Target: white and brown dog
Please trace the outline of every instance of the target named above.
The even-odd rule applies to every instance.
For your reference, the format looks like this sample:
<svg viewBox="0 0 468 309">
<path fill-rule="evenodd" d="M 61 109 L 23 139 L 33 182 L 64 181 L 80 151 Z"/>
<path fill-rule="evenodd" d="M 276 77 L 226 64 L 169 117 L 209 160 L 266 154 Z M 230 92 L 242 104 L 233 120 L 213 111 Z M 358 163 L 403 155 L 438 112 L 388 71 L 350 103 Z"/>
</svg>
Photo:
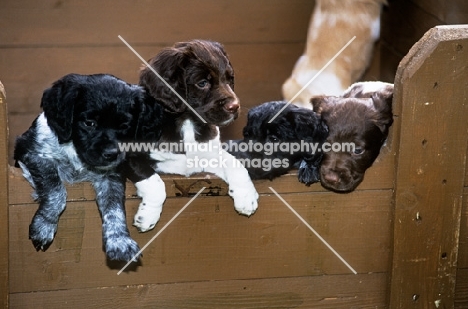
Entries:
<svg viewBox="0 0 468 309">
<path fill-rule="evenodd" d="M 295 105 L 310 108 L 310 98 L 315 95 L 341 95 L 348 87 L 362 76 L 370 62 L 375 41 L 380 37 L 380 17 L 382 5 L 386 4 L 386 0 L 316 0 L 315 8 L 309 25 L 306 49 L 303 55 L 298 59 L 291 75 L 282 86 L 283 98 L 290 102 L 296 95 L 327 63 L 351 39 L 356 36 L 352 43 L 292 101 Z"/>
<path fill-rule="evenodd" d="M 229 184 L 229 195 L 234 199 L 234 206 L 238 213 L 248 216 L 256 212 L 258 195 L 246 169 L 239 163 L 235 157 L 223 150 L 219 136 L 219 126 L 228 125 L 237 118 L 240 107 L 239 101 L 234 91 L 234 72 L 229 59 L 222 45 L 216 42 L 201 40 L 177 43 L 172 47 L 163 49 L 158 55 L 150 60 L 149 64 L 166 80 L 164 84 L 148 67 L 141 70 L 140 83 L 164 110 L 161 138 L 157 142 L 159 146 L 146 153 L 129 154 L 127 177 L 135 183 L 138 195 L 143 199 L 135 216 L 134 225 L 142 232 L 152 229 L 158 221 L 166 195 L 164 185 L 157 173 L 187 175 L 203 172 L 213 173 Z M 175 151 L 162 149 L 163 143 L 174 143 L 185 146 Z M 211 162 L 206 166 L 200 162 Z M 174 89 L 179 95 L 174 94 Z M 182 102 L 181 97 L 187 102 Z"/>
</svg>

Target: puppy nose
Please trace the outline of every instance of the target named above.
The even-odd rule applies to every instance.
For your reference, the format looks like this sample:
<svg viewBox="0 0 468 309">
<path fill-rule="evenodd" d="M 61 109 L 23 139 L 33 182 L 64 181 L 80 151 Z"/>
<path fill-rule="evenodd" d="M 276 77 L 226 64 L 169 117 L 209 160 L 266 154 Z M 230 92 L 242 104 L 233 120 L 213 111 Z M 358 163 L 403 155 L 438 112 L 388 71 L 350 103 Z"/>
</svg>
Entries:
<svg viewBox="0 0 468 309">
<path fill-rule="evenodd" d="M 105 149 L 102 154 L 102 157 L 107 160 L 115 160 L 117 157 L 119 153 L 119 152 L 118 148 L 107 148 L 109 149 Z"/>
<path fill-rule="evenodd" d="M 339 179 L 338 174 L 337 174 L 333 172 L 329 172 L 324 174 L 323 173 L 322 178 L 327 182 L 333 184 L 335 184 L 339 182 Z"/>
<path fill-rule="evenodd" d="M 236 113 L 238 110 L 240 106 L 238 102 L 236 101 L 235 101 L 228 103 L 224 104 L 224 109 L 230 113 Z"/>
</svg>

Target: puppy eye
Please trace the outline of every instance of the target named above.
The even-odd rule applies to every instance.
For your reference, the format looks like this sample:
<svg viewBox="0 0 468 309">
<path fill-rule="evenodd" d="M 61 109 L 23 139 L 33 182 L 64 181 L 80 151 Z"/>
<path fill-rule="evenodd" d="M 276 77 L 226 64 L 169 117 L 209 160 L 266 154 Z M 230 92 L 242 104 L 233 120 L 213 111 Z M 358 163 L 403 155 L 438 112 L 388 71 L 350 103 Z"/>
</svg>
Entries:
<svg viewBox="0 0 468 309">
<path fill-rule="evenodd" d="M 209 84 L 208 80 L 203 80 L 199 82 L 196 85 L 197 87 L 202 89 L 207 87 Z"/>
<path fill-rule="evenodd" d="M 97 126 L 97 122 L 93 120 L 86 120 L 85 122 L 84 120 L 84 125 L 87 127 L 95 127 Z"/>
<path fill-rule="evenodd" d="M 122 130 L 126 130 L 130 128 L 130 125 L 125 123 L 121 123 L 123 124 L 120 124 L 119 129 Z"/>
<path fill-rule="evenodd" d="M 269 142 L 270 141 L 274 143 L 278 142 L 280 140 L 275 136 L 270 136 L 269 138 Z"/>
<path fill-rule="evenodd" d="M 355 155 L 359 155 L 363 154 L 365 150 L 362 148 L 356 147 L 353 152 L 352 154 Z"/>
</svg>

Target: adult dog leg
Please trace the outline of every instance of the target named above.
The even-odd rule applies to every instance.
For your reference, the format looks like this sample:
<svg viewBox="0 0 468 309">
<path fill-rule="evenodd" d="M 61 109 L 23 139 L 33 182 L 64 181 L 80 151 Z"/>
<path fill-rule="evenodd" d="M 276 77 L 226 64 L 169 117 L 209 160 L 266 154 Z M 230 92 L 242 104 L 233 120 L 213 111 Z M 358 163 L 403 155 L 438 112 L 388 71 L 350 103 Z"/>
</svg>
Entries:
<svg viewBox="0 0 468 309">
<path fill-rule="evenodd" d="M 117 175 L 107 175 L 97 181 L 93 182 L 96 193 L 97 204 L 101 214 L 102 220 L 103 246 L 109 259 L 113 260 L 130 261 L 139 251 L 138 244 L 131 238 L 127 227 L 124 203 L 125 195 L 125 182 L 123 178 Z"/>
</svg>

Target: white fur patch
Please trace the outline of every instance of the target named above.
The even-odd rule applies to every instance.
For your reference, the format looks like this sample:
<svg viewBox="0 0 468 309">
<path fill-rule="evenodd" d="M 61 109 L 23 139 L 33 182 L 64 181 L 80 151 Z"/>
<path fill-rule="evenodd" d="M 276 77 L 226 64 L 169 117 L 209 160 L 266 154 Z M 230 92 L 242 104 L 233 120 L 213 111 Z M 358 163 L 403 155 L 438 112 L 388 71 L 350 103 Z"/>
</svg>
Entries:
<svg viewBox="0 0 468 309">
<path fill-rule="evenodd" d="M 152 229 L 156 224 L 159 221 L 166 195 L 165 185 L 158 174 L 153 174 L 151 177 L 135 183 L 135 188 L 136 186 L 138 196 L 142 197 L 142 201 L 139 206 L 138 210 L 134 217 L 133 225 L 141 232 L 145 232 Z"/>
<path fill-rule="evenodd" d="M 196 173 L 207 172 L 214 174 L 225 181 L 229 186 L 229 194 L 234 200 L 234 207 L 240 213 L 249 216 L 255 212 L 258 206 L 258 195 L 247 171 L 236 158 L 222 149 L 219 137 L 219 129 L 215 138 L 209 141 L 209 146 L 205 147 L 201 147 L 206 145 L 196 142 L 194 125 L 190 120 L 186 120 L 181 126 L 181 130 L 184 144 L 191 144 L 193 147 L 187 147 L 185 154 L 176 154 L 168 152 L 155 151 L 150 154 L 151 158 L 158 160 L 156 168 L 156 172 L 189 176 Z M 195 163 L 202 160 L 213 163 L 207 166 Z M 153 186 L 152 191 L 156 191 Z"/>
</svg>

